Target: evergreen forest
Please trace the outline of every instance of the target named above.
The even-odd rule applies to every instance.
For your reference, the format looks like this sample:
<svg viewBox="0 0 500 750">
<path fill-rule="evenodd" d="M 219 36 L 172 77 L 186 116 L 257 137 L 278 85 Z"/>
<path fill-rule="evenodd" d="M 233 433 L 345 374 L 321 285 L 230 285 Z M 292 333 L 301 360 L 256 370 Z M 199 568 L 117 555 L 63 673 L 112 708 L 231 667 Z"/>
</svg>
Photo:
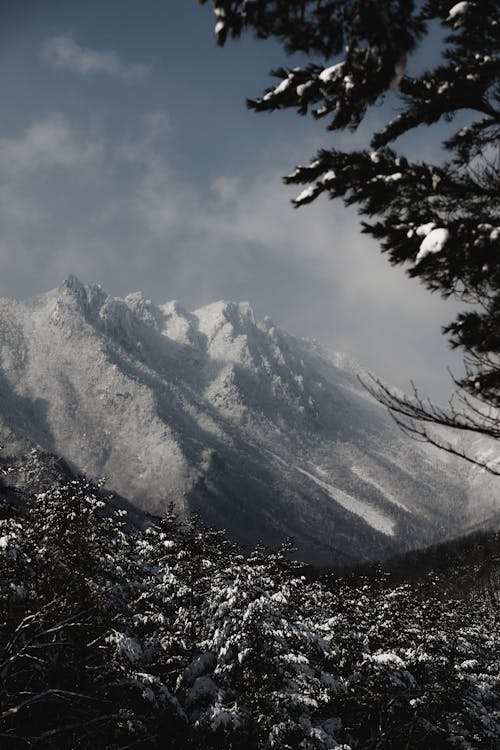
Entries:
<svg viewBox="0 0 500 750">
<path fill-rule="evenodd" d="M 260 547 L 242 553 L 222 532 L 205 527 L 197 517 L 179 521 L 172 511 L 140 528 L 97 486 L 80 476 L 40 494 L 19 490 L 5 469 L 0 512 L 0 746 L 6 750 L 21 748 L 57 749 L 76 748 L 199 748 L 356 749 L 451 748 L 496 750 L 500 745 L 500 638 L 498 598 L 499 535 L 486 532 L 384 564 L 349 570 L 318 571 L 294 561 L 291 541 L 274 552 Z"/>
</svg>

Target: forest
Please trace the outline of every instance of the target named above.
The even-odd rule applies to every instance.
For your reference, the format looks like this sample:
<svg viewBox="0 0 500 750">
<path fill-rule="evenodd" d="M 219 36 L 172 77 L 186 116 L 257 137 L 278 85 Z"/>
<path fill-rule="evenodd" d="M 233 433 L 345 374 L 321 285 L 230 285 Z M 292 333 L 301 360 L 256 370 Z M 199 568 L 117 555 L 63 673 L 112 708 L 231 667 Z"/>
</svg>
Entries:
<svg viewBox="0 0 500 750">
<path fill-rule="evenodd" d="M 16 488 L 16 473 L 4 468 L 0 514 L 0 738 L 2 748 L 302 748 L 307 749 L 498 748 L 500 741 L 500 629 L 496 574 L 500 561 L 499 535 L 491 532 L 447 543 L 444 547 L 410 554 L 400 560 L 347 571 L 317 571 L 294 561 L 292 541 L 273 551 L 258 547 L 244 554 L 220 531 L 205 527 L 196 517 L 181 521 L 170 511 L 141 528 L 99 487 L 81 476 L 38 494 Z"/>
</svg>

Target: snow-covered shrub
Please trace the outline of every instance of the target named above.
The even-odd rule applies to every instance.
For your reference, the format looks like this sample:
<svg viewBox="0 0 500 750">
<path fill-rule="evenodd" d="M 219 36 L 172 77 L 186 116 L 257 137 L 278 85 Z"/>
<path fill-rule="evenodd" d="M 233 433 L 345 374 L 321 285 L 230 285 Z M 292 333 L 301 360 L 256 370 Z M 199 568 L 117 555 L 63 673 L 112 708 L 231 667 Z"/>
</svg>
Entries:
<svg viewBox="0 0 500 750">
<path fill-rule="evenodd" d="M 435 750 L 452 748 L 497 750 L 500 745 L 500 641 L 499 612 L 493 596 L 484 596 L 466 572 L 480 565 L 473 554 L 448 557 L 449 566 L 426 574 L 420 561 L 415 581 L 394 583 L 381 568 L 345 577 L 307 581 L 289 557 L 289 545 L 272 554 L 259 549 L 245 556 L 228 541 L 223 533 L 207 528 L 196 518 L 180 523 L 171 511 L 144 530 L 126 526 L 126 515 L 107 502 L 99 488 L 81 478 L 14 505 L 3 499 L 0 503 L 0 731 L 2 747 L 107 748 L 135 745 L 142 747 L 264 750 L 399 749 L 408 747 Z M 498 538 L 489 541 L 490 567 L 500 565 Z"/>
</svg>

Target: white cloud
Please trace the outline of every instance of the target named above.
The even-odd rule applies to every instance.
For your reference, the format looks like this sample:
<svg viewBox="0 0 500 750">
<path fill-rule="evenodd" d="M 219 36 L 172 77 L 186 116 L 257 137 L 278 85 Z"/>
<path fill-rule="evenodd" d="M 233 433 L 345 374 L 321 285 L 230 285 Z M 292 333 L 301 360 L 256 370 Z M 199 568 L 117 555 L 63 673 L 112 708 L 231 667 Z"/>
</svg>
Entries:
<svg viewBox="0 0 500 750">
<path fill-rule="evenodd" d="M 137 200 L 136 207 L 147 229 L 156 237 L 166 237 L 171 230 L 182 228 L 188 231 L 195 221 L 197 200 L 197 193 L 189 186 L 175 178 L 159 154 L 153 152 L 144 165 L 146 169 L 136 195 Z"/>
<path fill-rule="evenodd" d="M 174 229 L 185 228 L 187 232 L 197 213 L 199 191 L 194 186 L 187 184 L 185 178 L 176 177 L 164 153 L 169 151 L 170 122 L 168 115 L 160 110 L 138 118 L 135 129 L 132 127 L 115 149 L 113 155 L 116 163 L 127 163 L 134 180 L 134 189 L 127 194 L 128 214 L 134 214 L 138 219 L 147 237 L 158 238 L 167 237 Z"/>
<path fill-rule="evenodd" d="M 76 43 L 70 35 L 57 35 L 47 40 L 42 46 L 42 59 L 55 70 L 68 70 L 83 75 L 100 73 L 121 78 L 125 80 L 133 80 L 142 79 L 148 76 L 150 72 L 149 67 L 143 64 L 129 64 L 122 60 L 117 53 L 111 50 L 96 50 L 82 47 Z"/>
<path fill-rule="evenodd" d="M 69 123 L 59 115 L 54 115 L 34 123 L 18 138 L 0 138 L 0 168 L 12 175 L 35 171 L 42 167 L 67 167 L 81 164 L 93 159 L 100 153 L 101 143 L 97 138 L 83 141 Z"/>
<path fill-rule="evenodd" d="M 205 236 L 214 238 L 218 244 L 242 243 L 259 245 L 285 261 L 291 258 L 304 264 L 309 274 L 323 279 L 327 277 L 338 278 L 338 256 L 335 260 L 335 248 L 339 249 L 343 258 L 342 248 L 347 244 L 352 244 L 355 237 L 356 255 L 366 247 L 367 239 L 359 236 L 358 223 L 352 213 L 348 215 L 339 205 L 319 203 L 302 210 L 293 209 L 289 200 L 295 193 L 283 187 L 280 171 L 269 171 L 246 183 L 230 176 L 221 176 L 214 181 L 212 188 L 219 199 L 215 207 L 209 206 L 194 219 L 198 228 Z"/>
<path fill-rule="evenodd" d="M 130 128 L 123 138 L 118 142 L 114 149 L 117 159 L 139 164 L 148 164 L 153 156 L 155 158 L 166 144 L 171 131 L 170 120 L 166 112 L 162 111 L 155 111 L 139 117 L 135 128 Z"/>
</svg>

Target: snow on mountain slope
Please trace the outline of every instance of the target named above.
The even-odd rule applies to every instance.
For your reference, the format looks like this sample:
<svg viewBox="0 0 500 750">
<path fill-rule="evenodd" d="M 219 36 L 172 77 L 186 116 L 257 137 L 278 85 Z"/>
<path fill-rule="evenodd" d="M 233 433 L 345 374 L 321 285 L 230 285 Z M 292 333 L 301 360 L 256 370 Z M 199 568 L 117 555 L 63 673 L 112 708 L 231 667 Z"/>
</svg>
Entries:
<svg viewBox="0 0 500 750">
<path fill-rule="evenodd" d="M 119 300 L 71 276 L 57 289 L 30 302 L 0 301 L 0 439 L 7 451 L 20 453 L 33 446 L 64 458 L 73 467 L 95 477 L 107 476 L 109 487 L 149 512 L 159 513 L 172 501 L 181 512 L 199 511 L 206 521 L 225 528 L 241 543 L 277 543 L 289 534 L 295 537 L 303 558 L 324 564 L 377 557 L 457 533 L 472 517 L 466 470 L 452 458 L 404 438 L 383 408 L 366 393 L 356 377 L 360 368 L 346 357 L 328 352 L 315 343 L 294 338 L 277 327 L 269 318 L 257 321 L 248 303 L 218 302 L 189 313 L 174 301 L 157 307 L 138 292 Z"/>
</svg>

